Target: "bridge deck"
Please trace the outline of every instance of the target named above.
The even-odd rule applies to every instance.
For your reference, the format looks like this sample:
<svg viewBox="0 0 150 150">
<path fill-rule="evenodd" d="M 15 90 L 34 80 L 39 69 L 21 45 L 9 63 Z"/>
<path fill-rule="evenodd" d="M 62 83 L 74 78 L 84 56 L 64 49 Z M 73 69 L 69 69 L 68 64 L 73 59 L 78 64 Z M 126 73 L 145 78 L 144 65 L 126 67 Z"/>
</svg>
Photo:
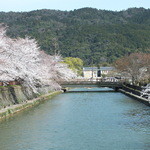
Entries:
<svg viewBox="0 0 150 150">
<path fill-rule="evenodd" d="M 91 81 L 67 81 L 65 82 L 61 82 L 61 86 L 64 87 L 91 87 L 89 86 L 94 87 L 92 86 L 96 87 L 94 86 L 99 87 L 122 87 L 122 82 L 105 82 Z"/>
<path fill-rule="evenodd" d="M 81 93 L 88 92 L 93 93 L 97 92 L 101 93 L 108 92 L 117 92 L 115 90 L 111 90 L 99 91 L 94 90 L 96 91 L 92 90 L 94 91 L 87 90 L 83 91 L 72 91 L 68 90 L 68 91 L 65 92 L 68 93 Z"/>
</svg>

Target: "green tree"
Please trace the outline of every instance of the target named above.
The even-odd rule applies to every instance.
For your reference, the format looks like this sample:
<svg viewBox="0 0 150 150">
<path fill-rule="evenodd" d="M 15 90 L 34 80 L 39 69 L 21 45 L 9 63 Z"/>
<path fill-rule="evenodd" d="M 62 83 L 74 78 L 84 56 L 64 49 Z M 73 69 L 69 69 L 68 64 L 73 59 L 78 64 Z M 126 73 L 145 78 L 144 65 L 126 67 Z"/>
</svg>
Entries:
<svg viewBox="0 0 150 150">
<path fill-rule="evenodd" d="M 83 63 L 82 59 L 73 57 L 68 57 L 64 58 L 64 59 L 63 63 L 66 63 L 70 69 L 72 69 L 75 73 L 76 71 L 77 75 L 81 76 L 82 74 Z"/>
</svg>

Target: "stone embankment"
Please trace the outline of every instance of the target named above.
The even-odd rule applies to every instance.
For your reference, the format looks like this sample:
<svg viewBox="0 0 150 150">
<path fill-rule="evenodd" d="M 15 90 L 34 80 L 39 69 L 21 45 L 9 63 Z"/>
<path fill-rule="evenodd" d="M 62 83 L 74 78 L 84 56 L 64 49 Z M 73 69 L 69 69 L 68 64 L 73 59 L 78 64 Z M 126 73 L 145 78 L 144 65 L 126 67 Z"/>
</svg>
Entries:
<svg viewBox="0 0 150 150">
<path fill-rule="evenodd" d="M 137 100 L 149 106 L 150 106 L 150 101 L 146 98 L 142 97 L 141 94 L 142 88 L 140 86 L 136 86 L 128 84 L 124 84 L 122 87 L 122 89 L 119 89 L 119 91 Z"/>
<path fill-rule="evenodd" d="M 10 116 L 27 108 L 32 107 L 36 105 L 37 105 L 45 100 L 46 100 L 62 92 L 63 91 L 53 91 L 49 92 L 50 90 L 50 88 L 48 87 L 43 88 L 39 88 L 39 93 L 41 94 L 34 94 L 33 92 L 27 93 L 24 88 L 18 85 L 14 85 L 16 86 L 12 86 L 0 87 L 0 120 L 2 119 Z"/>
</svg>

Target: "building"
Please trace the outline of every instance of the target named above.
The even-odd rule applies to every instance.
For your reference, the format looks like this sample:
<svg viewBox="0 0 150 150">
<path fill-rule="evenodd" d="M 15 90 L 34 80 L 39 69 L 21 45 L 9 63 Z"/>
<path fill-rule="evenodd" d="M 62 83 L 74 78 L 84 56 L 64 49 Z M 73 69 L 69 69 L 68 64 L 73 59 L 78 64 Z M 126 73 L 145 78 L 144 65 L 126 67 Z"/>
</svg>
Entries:
<svg viewBox="0 0 150 150">
<path fill-rule="evenodd" d="M 84 67 L 83 70 L 83 76 L 86 78 L 95 78 L 100 77 L 100 69 L 97 68 L 99 67 Z"/>
<path fill-rule="evenodd" d="M 113 67 L 100 67 L 101 77 L 103 75 L 107 75 L 114 71 L 116 69 Z"/>
<path fill-rule="evenodd" d="M 84 67 L 83 70 L 83 76 L 86 78 L 98 78 L 104 76 L 102 75 L 107 75 L 112 72 L 113 72 L 115 68 L 113 67 L 99 67 L 101 68 L 95 67 Z"/>
</svg>

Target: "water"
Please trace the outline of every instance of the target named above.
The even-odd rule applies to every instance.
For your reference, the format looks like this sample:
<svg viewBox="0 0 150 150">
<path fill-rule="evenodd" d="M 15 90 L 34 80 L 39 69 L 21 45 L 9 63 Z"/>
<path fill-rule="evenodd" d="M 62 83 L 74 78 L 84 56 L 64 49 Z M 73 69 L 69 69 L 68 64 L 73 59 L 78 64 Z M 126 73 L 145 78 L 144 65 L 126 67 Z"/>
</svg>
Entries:
<svg viewBox="0 0 150 150">
<path fill-rule="evenodd" d="M 124 95 L 120 93 L 110 92 L 99 92 L 89 92 L 85 93 L 66 93 L 59 95 L 52 99 L 32 109 L 26 111 L 4 121 L 0 123 L 0 150 L 149 150 L 150 148 L 150 125 L 149 127 L 150 119 L 150 108 L 147 106 Z"/>
</svg>

